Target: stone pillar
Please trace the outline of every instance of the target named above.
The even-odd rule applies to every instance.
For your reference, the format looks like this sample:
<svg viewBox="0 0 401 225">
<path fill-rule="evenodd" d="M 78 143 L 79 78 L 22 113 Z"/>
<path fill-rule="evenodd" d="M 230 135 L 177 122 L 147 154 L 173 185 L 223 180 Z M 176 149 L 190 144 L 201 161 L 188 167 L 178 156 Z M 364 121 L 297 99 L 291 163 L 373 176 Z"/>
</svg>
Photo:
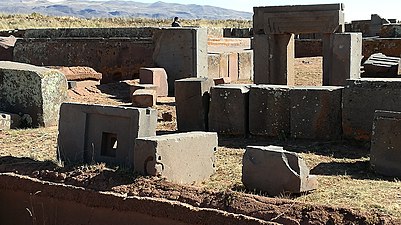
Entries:
<svg viewBox="0 0 401 225">
<path fill-rule="evenodd" d="M 360 79 L 360 70 L 362 55 L 362 33 L 336 33 L 334 34 L 323 34 L 323 85 L 345 86 L 347 79 Z"/>
<path fill-rule="evenodd" d="M 263 34 L 261 35 L 255 35 L 254 40 L 254 52 L 255 82 L 257 84 L 272 84 L 293 85 L 295 76 L 294 69 L 295 45 L 294 38 L 294 34 L 269 34 L 267 35 Z"/>
</svg>

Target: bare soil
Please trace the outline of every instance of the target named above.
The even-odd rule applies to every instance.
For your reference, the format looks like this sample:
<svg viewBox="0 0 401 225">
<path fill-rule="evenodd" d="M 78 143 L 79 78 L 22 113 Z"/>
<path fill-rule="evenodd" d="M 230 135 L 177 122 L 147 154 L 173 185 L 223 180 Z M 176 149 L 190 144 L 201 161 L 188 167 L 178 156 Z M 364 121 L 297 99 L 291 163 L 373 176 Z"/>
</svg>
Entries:
<svg viewBox="0 0 401 225">
<path fill-rule="evenodd" d="M 102 164 L 63 166 L 56 160 L 57 140 L 57 127 L 35 129 L 0 131 L 0 172 L 13 172 L 48 181 L 59 182 L 101 191 L 112 191 L 128 195 L 147 196 L 176 200 L 200 207 L 210 207 L 247 215 L 284 224 L 401 224 L 401 183 L 375 174 L 369 169 L 369 146 L 363 143 L 323 142 L 266 139 L 251 137 L 246 139 L 235 137 L 219 137 L 219 146 L 216 156 L 217 171 L 209 180 L 189 185 L 174 184 L 157 177 L 148 177 L 138 176 L 126 168 L 112 167 Z M 291 151 L 301 154 L 311 169 L 311 173 L 319 176 L 320 186 L 318 190 L 300 195 L 287 195 L 274 198 L 269 197 L 264 193 L 248 190 L 241 184 L 241 161 L 246 145 L 280 145 Z M 124 81 L 117 83 L 100 85 L 88 82 L 80 84 L 74 89 L 69 91 L 69 101 L 99 104 L 130 106 L 129 86 L 137 81 Z M 321 85 L 321 57 L 297 59 L 296 64 L 297 71 L 296 85 Z M 176 131 L 175 107 L 174 98 L 160 98 L 156 107 L 158 111 L 158 134 Z"/>
</svg>

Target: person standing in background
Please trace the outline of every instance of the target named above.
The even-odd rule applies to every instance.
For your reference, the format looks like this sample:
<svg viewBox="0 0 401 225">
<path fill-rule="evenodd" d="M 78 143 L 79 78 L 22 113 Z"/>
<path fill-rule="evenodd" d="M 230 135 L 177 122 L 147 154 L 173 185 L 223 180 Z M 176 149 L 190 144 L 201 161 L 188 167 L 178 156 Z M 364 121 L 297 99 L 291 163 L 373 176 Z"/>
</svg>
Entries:
<svg viewBox="0 0 401 225">
<path fill-rule="evenodd" d="M 178 22 L 178 17 L 174 17 L 174 20 L 171 25 L 173 27 L 181 27 L 181 25 L 179 21 Z"/>
</svg>

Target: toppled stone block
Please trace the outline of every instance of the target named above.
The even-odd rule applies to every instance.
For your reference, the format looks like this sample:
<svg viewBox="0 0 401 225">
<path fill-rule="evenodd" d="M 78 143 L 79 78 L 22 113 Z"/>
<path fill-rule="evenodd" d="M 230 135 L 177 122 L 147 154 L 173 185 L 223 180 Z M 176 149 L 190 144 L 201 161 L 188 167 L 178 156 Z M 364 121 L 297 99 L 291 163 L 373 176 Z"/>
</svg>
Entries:
<svg viewBox="0 0 401 225">
<path fill-rule="evenodd" d="M 88 163 L 101 162 L 120 165 L 130 168 L 134 166 L 134 153 L 135 139 L 139 137 L 146 137 L 156 135 L 157 116 L 157 111 L 149 108 L 137 108 L 97 105 L 92 105 L 73 103 L 65 103 L 61 105 L 58 141 L 58 157 L 67 164 L 76 163 Z"/>
<path fill-rule="evenodd" d="M 11 113 L 3 112 L 0 111 L 0 131 L 3 130 L 7 130 L 12 129 L 19 128 L 21 120 L 21 118 L 19 115 Z"/>
<path fill-rule="evenodd" d="M 343 106 L 342 113 L 342 124 L 344 137 L 348 139 L 361 140 L 367 141 L 371 139 L 372 129 L 372 122 L 374 118 L 374 114 L 375 110 L 401 111 L 401 106 L 399 102 L 401 94 L 401 79 L 397 78 L 363 78 L 356 80 L 349 80 L 347 85 L 343 91 L 343 98 L 342 102 Z"/>
<path fill-rule="evenodd" d="M 363 63 L 364 69 L 364 77 L 385 77 L 389 78 L 394 77 L 398 77 L 401 73 L 401 66 L 400 68 L 401 58 L 399 57 L 390 57 L 385 55 L 381 53 L 375 53 L 377 54 L 373 54 Z"/>
<path fill-rule="evenodd" d="M 376 172 L 383 175 L 401 178 L 401 112 L 384 111 L 376 110 L 374 116 L 372 138 L 371 144 L 370 155 L 370 162 L 372 166 Z"/>
<path fill-rule="evenodd" d="M 132 105 L 135 107 L 141 107 L 139 108 L 148 107 L 152 107 L 156 105 L 157 98 L 157 94 L 155 90 L 139 89 L 135 91 L 132 96 Z"/>
<path fill-rule="evenodd" d="M 204 180 L 210 177 L 215 171 L 215 161 L 214 152 L 216 151 L 218 143 L 216 133 L 202 132 L 191 132 L 165 135 L 150 137 L 136 139 L 134 156 L 135 162 L 135 171 L 144 175 L 161 176 L 166 178 L 167 180 L 179 183 L 190 183 Z"/>
<path fill-rule="evenodd" d="M 56 70 L 20 63 L 2 61 L 0 64 L 0 110 L 17 114 L 28 114 L 31 119 L 30 124 L 26 124 L 26 126 L 38 127 L 41 126 L 45 127 L 57 125 L 60 106 L 67 98 L 67 80 L 63 74 Z"/>
<path fill-rule="evenodd" d="M 209 114 L 209 130 L 212 131 L 224 134 L 233 135 L 247 135 L 249 129 L 248 124 L 248 109 L 249 93 L 250 85 L 237 85 L 229 84 L 227 85 L 223 85 L 215 86 L 211 88 L 211 100 Z"/>
<path fill-rule="evenodd" d="M 48 66 L 48 68 L 55 69 L 59 71 L 65 75 L 68 82 L 69 81 L 76 81 L 91 80 L 95 80 L 97 81 L 102 79 L 102 74 L 89 67 L 78 66 L 76 67 L 53 66 L 52 66 Z"/>
<path fill-rule="evenodd" d="M 295 153 L 286 151 L 282 147 L 274 146 L 260 147 L 262 146 L 247 146 L 246 151 L 243 157 L 242 177 L 242 181 L 246 188 L 253 191 L 254 189 L 267 192 L 270 195 L 276 196 L 281 194 L 290 193 L 298 193 L 310 191 L 316 189 L 318 185 L 317 177 L 309 174 L 309 170 L 302 158 Z"/>
<path fill-rule="evenodd" d="M 288 86 L 272 85 L 252 85 L 249 94 L 249 134 L 282 138 L 289 137 L 290 131 L 290 89 Z"/>
<path fill-rule="evenodd" d="M 142 68 L 141 67 L 139 76 L 140 78 L 140 83 L 143 84 L 152 84 L 156 86 L 157 86 L 157 96 L 164 97 L 168 95 L 168 90 L 167 75 L 166 71 L 162 68 Z"/>
<path fill-rule="evenodd" d="M 176 80 L 175 98 L 176 102 L 177 126 L 179 131 L 208 131 L 208 117 L 210 94 L 210 89 L 213 85 L 213 80 L 206 78 L 187 78 L 187 79 Z"/>
<path fill-rule="evenodd" d="M 291 104 L 290 109 L 291 121 L 290 119 L 291 129 L 291 135 L 293 138 L 326 140 L 337 140 L 342 138 L 341 118 L 342 108 L 341 106 L 342 92 L 343 87 L 327 86 L 323 86 L 321 87 L 295 87 L 290 90 L 290 99 Z"/>
<path fill-rule="evenodd" d="M 220 78 L 214 78 L 213 81 L 214 81 L 214 85 L 229 84 L 231 83 L 231 78 L 229 77 L 222 77 Z"/>
</svg>

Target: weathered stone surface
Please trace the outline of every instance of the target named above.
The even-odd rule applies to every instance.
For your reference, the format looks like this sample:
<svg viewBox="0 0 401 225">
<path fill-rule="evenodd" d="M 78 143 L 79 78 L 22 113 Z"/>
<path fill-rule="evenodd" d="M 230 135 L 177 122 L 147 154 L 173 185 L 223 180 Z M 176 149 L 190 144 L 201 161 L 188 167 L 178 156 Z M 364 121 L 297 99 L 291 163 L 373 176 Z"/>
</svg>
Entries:
<svg viewBox="0 0 401 225">
<path fill-rule="evenodd" d="M 201 181 L 210 177 L 215 171 L 215 161 L 214 152 L 216 151 L 218 143 L 216 133 L 200 132 L 191 132 L 187 133 L 181 133 L 142 138 L 136 139 L 134 156 L 135 162 L 135 171 L 144 175 L 161 176 L 166 178 L 167 180 L 179 183 L 189 183 Z"/>
<path fill-rule="evenodd" d="M 208 131 L 208 116 L 210 96 L 210 89 L 214 84 L 213 79 L 203 78 L 187 78 L 187 79 L 176 80 L 176 86 L 175 97 L 176 103 L 177 125 L 179 131 Z"/>
<path fill-rule="evenodd" d="M 341 139 L 342 130 L 341 127 L 341 107 L 342 91 L 343 87 L 327 86 L 320 87 L 295 87 L 290 90 L 290 99 L 291 103 L 290 112 L 291 118 L 290 122 L 291 126 L 291 135 L 293 138 L 326 140 L 336 140 Z"/>
<path fill-rule="evenodd" d="M 262 146 L 247 146 L 246 151 L 243 157 L 242 177 L 242 181 L 248 190 L 255 190 L 264 191 L 271 195 L 275 196 L 287 193 L 299 193 L 314 190 L 318 187 L 317 177 L 309 174 L 309 170 L 302 158 L 295 153 L 286 151 L 282 147 L 274 146 L 260 147 Z"/>
<path fill-rule="evenodd" d="M 372 138 L 371 144 L 370 155 L 370 162 L 375 171 L 380 174 L 387 176 L 391 176 L 401 178 L 401 163 L 400 165 L 401 157 L 401 112 L 384 111 L 376 110 L 374 116 Z"/>
<path fill-rule="evenodd" d="M 215 78 L 219 78 L 220 76 L 220 54 L 210 53 L 208 55 L 208 78 L 214 79 Z"/>
<path fill-rule="evenodd" d="M 220 53 L 220 58 L 219 77 L 229 77 L 229 57 L 227 53 Z"/>
<path fill-rule="evenodd" d="M 224 28 L 223 32 L 223 36 L 228 38 L 232 37 L 232 29 L 234 28 Z"/>
<path fill-rule="evenodd" d="M 216 86 L 211 88 L 211 98 L 209 114 L 209 130 L 212 131 L 224 134 L 233 135 L 247 135 L 249 128 L 248 115 L 248 111 L 249 93 L 250 85 L 230 84 L 226 85 L 222 85 Z"/>
<path fill-rule="evenodd" d="M 382 53 L 386 55 L 387 56 L 396 57 L 400 57 L 401 53 L 401 38 L 365 38 L 363 41 L 363 53 L 364 59 L 368 59 L 372 54 L 377 53 Z"/>
<path fill-rule="evenodd" d="M 223 36 L 223 28 L 217 27 L 208 27 L 207 30 L 208 38 L 222 38 Z"/>
<path fill-rule="evenodd" d="M 89 67 L 80 66 L 78 67 L 73 67 L 55 66 L 50 66 L 47 68 L 55 69 L 59 71 L 65 75 L 68 82 L 69 81 L 73 81 L 92 80 L 101 80 L 102 78 L 102 74 L 97 72 L 93 69 Z"/>
<path fill-rule="evenodd" d="M 143 89 L 148 90 L 152 90 L 156 91 L 157 90 L 157 86 L 152 84 L 132 84 L 134 85 L 130 85 L 130 94 L 131 98 L 133 94 L 136 90 Z"/>
<path fill-rule="evenodd" d="M 343 95 L 342 124 L 344 137 L 348 139 L 365 140 L 370 140 L 372 131 L 372 122 L 374 118 L 374 114 L 375 110 L 401 111 L 401 105 L 398 103 L 401 95 L 401 79 L 397 78 L 363 78 L 358 80 L 349 80 L 347 85 L 343 91 Z"/>
<path fill-rule="evenodd" d="M 259 34 L 266 34 L 305 33 L 334 33 L 340 25 L 344 25 L 344 19 L 343 4 L 322 4 L 320 5 L 301 5 L 281 6 L 259 7 L 254 7 L 253 25 L 254 33 Z"/>
<path fill-rule="evenodd" d="M 296 39 L 295 42 L 295 58 L 310 57 L 322 56 L 323 54 L 322 52 L 323 44 L 322 40 L 316 39 Z"/>
<path fill-rule="evenodd" d="M 160 30 L 156 30 L 153 37 L 153 41 L 155 44 L 155 50 L 153 54 L 153 59 L 156 67 L 160 67 L 165 69 L 169 77 L 168 82 L 168 86 L 170 94 L 174 94 L 174 82 L 180 79 L 192 77 L 207 77 L 208 73 L 207 42 L 207 28 L 161 28 Z"/>
<path fill-rule="evenodd" d="M 150 109 L 98 105 L 90 105 L 74 103 L 65 103 L 61 105 L 58 142 L 58 157 L 67 164 L 72 163 L 83 163 L 104 162 L 110 164 L 118 164 L 130 168 L 134 166 L 134 143 L 136 138 L 152 136 L 156 135 L 157 114 L 156 110 Z"/>
<path fill-rule="evenodd" d="M 382 25 L 380 31 L 380 37 L 383 38 L 400 38 L 401 36 L 401 25 L 399 24 L 384 24 L 386 25 Z"/>
<path fill-rule="evenodd" d="M 157 93 L 155 90 L 145 89 L 139 89 L 134 92 L 133 91 L 132 100 L 132 105 L 135 107 L 141 107 L 139 108 L 148 107 L 152 107 L 156 105 L 157 97 Z"/>
<path fill-rule="evenodd" d="M 270 85 L 254 85 L 250 87 L 249 98 L 249 130 L 251 135 L 257 135 L 275 137 L 284 138 L 289 136 L 290 132 L 290 89 L 288 86 Z"/>
<path fill-rule="evenodd" d="M 157 96 L 162 97 L 166 97 L 168 94 L 168 82 L 167 84 L 168 77 L 166 71 L 162 68 L 141 68 L 139 78 L 140 76 L 140 83 L 143 84 L 153 84 L 157 86 Z"/>
<path fill-rule="evenodd" d="M 18 114 L 9 113 L 0 111 L 0 131 L 2 130 L 6 130 L 18 128 L 20 126 L 21 118 Z"/>
<path fill-rule="evenodd" d="M 6 37 L 0 37 L 0 61 L 13 61 L 13 52 L 16 39 L 15 37 L 11 35 L 12 36 Z"/>
<path fill-rule="evenodd" d="M 375 53 L 377 54 L 372 54 L 363 64 L 364 68 L 364 72 L 363 76 L 366 77 L 385 77 L 389 78 L 394 77 L 398 77 L 398 75 L 401 75 L 401 68 L 400 66 L 401 62 L 401 58 L 399 57 L 390 57 L 385 55 L 381 53 Z"/>
<path fill-rule="evenodd" d="M 139 68 L 153 65 L 153 59 L 154 43 L 150 40 L 141 40 L 125 38 L 114 38 L 110 39 L 98 38 L 69 38 L 49 39 L 18 39 L 14 48 L 14 60 L 20 62 L 28 63 L 36 65 L 53 66 L 88 66 L 103 74 L 102 83 L 106 83 L 116 81 L 133 79 L 139 77 Z"/>
<path fill-rule="evenodd" d="M 228 54 L 229 74 L 228 74 L 231 80 L 233 81 L 237 81 L 238 79 L 238 69 L 239 71 L 238 64 L 238 54 L 235 52 L 233 52 Z"/>
<path fill-rule="evenodd" d="M 243 80 L 253 80 L 253 50 L 247 50 L 239 52 L 238 53 L 238 79 Z"/>
<path fill-rule="evenodd" d="M 0 64 L 0 110 L 21 115 L 26 114 L 30 116 L 25 117 L 24 124 L 27 126 L 31 126 L 35 127 L 42 126 L 46 127 L 49 126 L 57 125 L 60 106 L 67 98 L 67 81 L 64 75 L 58 71 L 26 64 L 3 61 Z"/>
</svg>

